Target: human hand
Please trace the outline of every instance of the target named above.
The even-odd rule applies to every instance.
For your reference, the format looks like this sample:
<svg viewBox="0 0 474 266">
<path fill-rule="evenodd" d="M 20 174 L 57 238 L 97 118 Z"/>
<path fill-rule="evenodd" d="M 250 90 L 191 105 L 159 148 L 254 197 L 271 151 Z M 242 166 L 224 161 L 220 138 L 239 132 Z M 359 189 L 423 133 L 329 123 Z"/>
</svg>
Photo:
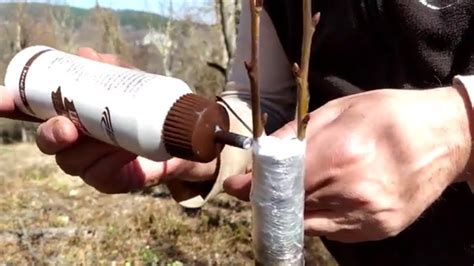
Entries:
<svg viewBox="0 0 474 266">
<path fill-rule="evenodd" d="M 369 92 L 335 100 L 313 112 L 308 126 L 305 183 L 305 233 L 312 236 L 324 236 L 329 239 L 344 242 L 355 242 L 379 240 L 396 235 L 413 223 L 442 193 L 451 183 L 462 180 L 458 177 L 468 167 L 471 149 L 471 139 L 468 107 L 464 100 L 465 96 L 464 92 L 453 88 L 442 88 L 423 91 L 383 90 Z M 251 174 L 229 178 L 223 186 L 227 192 L 242 199 L 248 200 L 251 187 Z M 279 137 L 295 136 L 296 126 L 293 121 L 274 134 Z"/>
<path fill-rule="evenodd" d="M 175 158 L 165 162 L 155 162 L 137 156 L 120 148 L 98 141 L 81 134 L 70 120 L 61 116 L 52 118 L 38 127 L 37 145 L 42 152 L 49 155 L 55 155 L 57 163 L 65 173 L 75 176 L 79 176 L 89 185 L 104 193 L 125 193 L 148 186 L 166 182 L 177 182 L 177 180 L 183 180 L 194 182 L 213 178 L 217 163 L 200 164 Z M 131 67 L 113 55 L 99 54 L 90 48 L 83 48 L 78 51 L 79 56 L 102 62 L 127 67 Z M 4 109 L 14 110 L 14 104 L 9 102 L 4 103 Z"/>
</svg>

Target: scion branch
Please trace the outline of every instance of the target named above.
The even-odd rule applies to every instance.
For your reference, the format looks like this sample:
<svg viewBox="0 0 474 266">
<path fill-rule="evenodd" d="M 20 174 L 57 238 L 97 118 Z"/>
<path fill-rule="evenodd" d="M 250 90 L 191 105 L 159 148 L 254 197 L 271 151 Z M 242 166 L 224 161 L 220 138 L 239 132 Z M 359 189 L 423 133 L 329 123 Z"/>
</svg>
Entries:
<svg viewBox="0 0 474 266">
<path fill-rule="evenodd" d="M 250 80 L 251 92 L 252 111 L 253 123 L 253 135 L 254 139 L 257 139 L 263 135 L 264 129 L 262 118 L 262 114 L 260 102 L 259 74 L 259 65 L 258 61 L 259 57 L 260 39 L 260 18 L 263 7 L 263 0 L 249 0 L 251 9 L 251 32 L 252 36 L 251 61 L 245 63 L 248 74 Z"/>
<path fill-rule="evenodd" d="M 296 79 L 297 87 L 297 122 L 298 126 L 297 133 L 298 140 L 304 140 L 305 138 L 307 125 L 309 121 L 309 102 L 310 98 L 308 81 L 312 42 L 313 36 L 316 28 L 320 20 L 320 13 L 317 13 L 313 18 L 312 11 L 312 0 L 303 0 L 303 39 L 301 59 L 301 66 L 295 63 L 293 67 L 293 71 Z"/>
</svg>

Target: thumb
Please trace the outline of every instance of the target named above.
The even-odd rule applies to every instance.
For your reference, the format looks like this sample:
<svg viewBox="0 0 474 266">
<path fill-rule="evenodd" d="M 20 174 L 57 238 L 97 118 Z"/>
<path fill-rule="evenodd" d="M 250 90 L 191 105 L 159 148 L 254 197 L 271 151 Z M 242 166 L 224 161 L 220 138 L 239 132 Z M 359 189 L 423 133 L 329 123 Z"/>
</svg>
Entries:
<svg viewBox="0 0 474 266">
<path fill-rule="evenodd" d="M 61 151 L 62 151 L 76 143 L 78 141 L 80 134 L 79 132 L 72 122 L 68 118 L 61 116 L 57 116 L 40 125 L 37 130 L 37 139 L 36 139 L 38 148 L 44 153 L 49 155 L 53 155 Z"/>
<path fill-rule="evenodd" d="M 0 115 L 3 116 L 7 115 L 15 110 L 15 106 L 14 101 L 12 96 L 7 90 L 4 86 L 0 86 Z"/>
<path fill-rule="evenodd" d="M 227 179 L 224 183 L 223 187 L 225 192 L 241 200 L 245 201 L 249 201 L 250 198 L 251 184 L 252 173 L 248 173 L 250 174 L 232 176 L 228 178 Z"/>
<path fill-rule="evenodd" d="M 0 117 L 5 118 L 27 121 L 35 122 L 39 122 L 41 121 L 25 114 L 24 114 L 16 108 L 13 95 L 3 86 L 0 85 Z"/>
</svg>

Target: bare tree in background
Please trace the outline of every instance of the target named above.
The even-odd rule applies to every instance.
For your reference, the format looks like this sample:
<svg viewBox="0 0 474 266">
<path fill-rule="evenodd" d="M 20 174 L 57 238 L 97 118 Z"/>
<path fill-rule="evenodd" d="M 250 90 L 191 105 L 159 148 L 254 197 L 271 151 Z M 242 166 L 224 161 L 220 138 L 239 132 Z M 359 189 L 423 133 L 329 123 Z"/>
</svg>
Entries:
<svg viewBox="0 0 474 266">
<path fill-rule="evenodd" d="M 221 64 L 214 62 L 209 62 L 208 64 L 222 73 L 226 78 L 233 60 L 236 47 L 236 43 L 237 29 L 239 22 L 238 20 L 240 15 L 241 9 L 241 5 L 240 0 L 215 0 L 215 5 L 217 18 L 219 22 L 225 49 L 224 51 L 224 60 Z"/>
<path fill-rule="evenodd" d="M 14 25 L 14 37 L 11 43 L 12 54 L 15 54 L 25 48 L 28 44 L 28 40 L 29 38 L 27 30 L 27 18 L 28 20 L 27 11 L 27 2 L 21 1 L 16 4 L 16 11 Z"/>
<path fill-rule="evenodd" d="M 4 21 L 1 24 L 2 29 L 1 36 L 0 50 L 3 63 L 8 62 L 14 54 L 18 52 L 25 47 L 28 40 L 28 35 L 25 31 L 26 25 L 26 21 L 28 18 L 26 12 L 27 7 L 27 3 L 23 1 L 19 1 L 19 2 L 15 4 L 13 10 L 12 15 L 9 21 Z M 2 66 L 2 71 L 4 68 Z"/>
<path fill-rule="evenodd" d="M 64 0 L 60 2 L 50 2 L 47 11 L 47 15 L 48 21 L 55 36 L 58 41 L 61 41 L 61 48 L 67 51 L 71 51 L 73 49 L 74 45 L 75 26 L 74 23 L 70 8 Z"/>
<path fill-rule="evenodd" d="M 88 25 L 93 28 L 99 28 L 100 33 L 101 37 L 100 44 L 95 47 L 100 47 L 101 52 L 115 54 L 119 55 L 125 59 L 128 60 L 130 56 L 129 51 L 128 45 L 123 39 L 119 21 L 115 13 L 111 10 L 102 8 L 97 0 L 94 10 L 92 11 L 91 18 L 92 25 Z"/>
<path fill-rule="evenodd" d="M 153 27 L 149 21 L 148 25 L 149 31 L 147 35 L 144 40 L 144 45 L 151 45 L 155 47 L 161 55 L 162 61 L 163 70 L 163 74 L 167 76 L 173 76 L 173 50 L 175 46 L 173 39 L 173 33 L 175 29 L 175 20 L 173 2 L 172 0 L 162 1 L 162 5 L 160 7 L 162 10 L 161 14 L 166 14 L 167 20 L 164 27 L 161 31 Z"/>
</svg>

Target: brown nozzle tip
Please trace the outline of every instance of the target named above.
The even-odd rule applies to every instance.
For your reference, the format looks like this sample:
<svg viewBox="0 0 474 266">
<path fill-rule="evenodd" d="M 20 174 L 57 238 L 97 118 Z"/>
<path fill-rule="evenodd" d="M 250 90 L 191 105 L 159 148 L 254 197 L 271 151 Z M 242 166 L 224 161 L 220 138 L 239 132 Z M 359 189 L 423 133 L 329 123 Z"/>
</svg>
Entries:
<svg viewBox="0 0 474 266">
<path fill-rule="evenodd" d="M 198 95 L 192 94 L 186 94 L 177 100 L 167 115 L 163 129 L 163 136 L 165 147 L 170 155 L 183 159 L 192 161 L 205 163 L 210 162 L 216 158 L 222 150 L 225 145 L 216 142 L 215 137 L 217 130 L 229 131 L 229 117 L 224 107 L 215 102 Z"/>
</svg>

